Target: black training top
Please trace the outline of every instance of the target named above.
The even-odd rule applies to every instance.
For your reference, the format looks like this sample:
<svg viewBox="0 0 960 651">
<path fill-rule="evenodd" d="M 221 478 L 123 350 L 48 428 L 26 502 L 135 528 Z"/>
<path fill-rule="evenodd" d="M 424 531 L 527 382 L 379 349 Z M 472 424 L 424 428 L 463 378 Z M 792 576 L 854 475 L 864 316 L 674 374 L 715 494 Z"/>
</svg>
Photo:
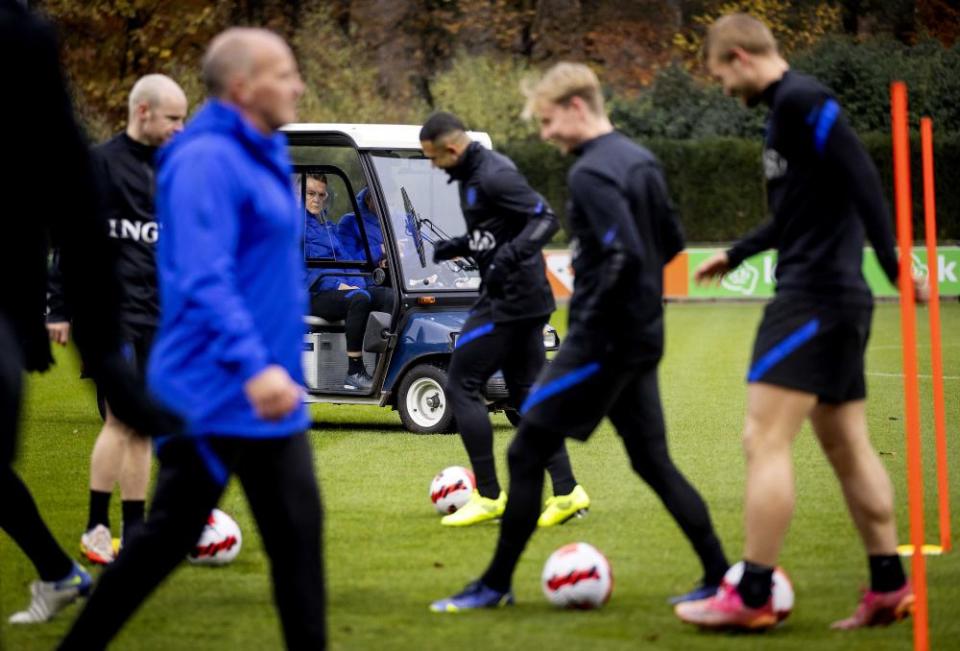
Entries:
<svg viewBox="0 0 960 651">
<path fill-rule="evenodd" d="M 876 168 L 844 117 L 836 100 L 826 88 L 811 77 L 788 71 L 783 78 L 764 89 L 762 100 L 770 106 L 763 156 L 763 167 L 767 182 L 768 207 L 774 217 L 748 235 L 728 251 L 731 270 L 746 258 L 771 247 L 777 248 L 777 294 L 798 293 L 832 298 L 848 302 L 870 304 L 872 297 L 862 273 L 862 255 L 865 231 L 873 246 L 880 264 L 890 281 L 896 283 L 898 266 L 889 213 L 883 199 L 881 183 Z"/>
<path fill-rule="evenodd" d="M 94 170 L 100 185 L 110 236 L 117 247 L 117 269 L 123 289 L 121 312 L 123 323 L 136 325 L 156 326 L 159 315 L 159 305 L 155 249 L 158 235 L 154 205 L 155 183 L 155 147 L 144 145 L 121 133 L 93 149 Z"/>
<path fill-rule="evenodd" d="M 474 142 L 469 146 L 456 166 L 447 170 L 451 180 L 459 181 L 460 202 L 468 230 L 466 234 L 451 241 L 451 253 L 472 257 L 478 265 L 483 282 L 477 308 L 491 308 L 494 322 L 503 322 L 547 316 L 556 308 L 546 273 L 542 252 L 543 247 L 559 229 L 558 219 L 543 197 L 533 190 L 511 160 Z"/>
<path fill-rule="evenodd" d="M 625 362 L 659 360 L 663 347 L 662 300 L 663 268 L 683 247 L 683 238 L 659 163 L 649 151 L 618 132 L 611 132 L 586 142 L 576 149 L 579 158 L 569 171 L 570 202 L 568 212 L 573 248 L 574 289 L 569 314 L 571 335 L 575 332 L 594 341 L 600 348 L 616 351 L 618 359 Z"/>
</svg>

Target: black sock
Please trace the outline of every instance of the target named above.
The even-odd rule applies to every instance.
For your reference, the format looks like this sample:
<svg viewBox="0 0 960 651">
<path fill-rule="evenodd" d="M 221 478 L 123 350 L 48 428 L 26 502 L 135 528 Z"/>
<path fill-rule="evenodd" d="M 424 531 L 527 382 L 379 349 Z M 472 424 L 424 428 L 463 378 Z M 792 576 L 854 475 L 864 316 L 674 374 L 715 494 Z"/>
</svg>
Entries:
<svg viewBox="0 0 960 651">
<path fill-rule="evenodd" d="M 477 483 L 477 490 L 482 497 L 496 500 L 499 496 L 501 489 L 497 476 L 494 459 L 492 455 L 471 459 L 471 463 Z"/>
<path fill-rule="evenodd" d="M 122 505 L 123 529 L 123 538 L 126 538 L 128 533 L 143 522 L 145 510 L 145 500 L 123 500 Z"/>
<path fill-rule="evenodd" d="M 744 572 L 737 589 L 745 605 L 751 608 L 760 608 L 770 599 L 772 588 L 773 567 L 761 565 L 744 560 Z"/>
<path fill-rule="evenodd" d="M 508 453 L 510 484 L 506 510 L 503 516 L 497 547 L 493 559 L 481 579 L 485 585 L 497 591 L 504 592 L 510 589 L 513 574 L 520 557 L 530 538 L 536 529 L 542 498 L 546 462 L 562 445 L 563 437 L 547 430 L 539 429 L 525 421 L 521 425 Z"/>
<path fill-rule="evenodd" d="M 548 460 L 547 470 L 551 477 L 553 493 L 556 496 L 563 496 L 568 495 L 573 491 L 577 484 L 565 446 L 563 446 Z"/>
<path fill-rule="evenodd" d="M 900 557 L 895 555 L 872 555 L 868 556 L 871 579 L 871 590 L 875 592 L 890 592 L 900 589 L 907 582 Z"/>
<path fill-rule="evenodd" d="M 361 374 L 365 373 L 365 368 L 362 357 L 348 357 L 348 374 Z"/>
<path fill-rule="evenodd" d="M 110 527 L 109 516 L 109 504 L 111 497 L 111 492 L 107 492 L 90 490 L 89 517 L 86 530 L 89 531 L 99 524 L 101 524 L 108 528 Z"/>
</svg>

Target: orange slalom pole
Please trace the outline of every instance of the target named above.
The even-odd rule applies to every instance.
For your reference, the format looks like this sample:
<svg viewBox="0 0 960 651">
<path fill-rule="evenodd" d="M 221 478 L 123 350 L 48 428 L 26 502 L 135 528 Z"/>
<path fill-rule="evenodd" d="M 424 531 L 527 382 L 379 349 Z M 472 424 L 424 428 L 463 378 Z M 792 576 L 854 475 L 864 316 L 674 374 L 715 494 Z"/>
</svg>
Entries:
<svg viewBox="0 0 960 651">
<path fill-rule="evenodd" d="M 896 218 L 899 253 L 899 268 L 898 281 L 900 296 L 905 405 L 908 489 L 911 540 L 914 550 L 912 557 L 912 578 L 916 601 L 914 617 L 914 651 L 928 651 L 928 606 L 925 557 L 922 552 L 925 534 L 922 465 L 920 434 L 919 399 L 914 287 L 912 273 L 912 219 L 907 105 L 907 90 L 904 82 L 893 82 L 891 86 L 891 99 Z"/>
<path fill-rule="evenodd" d="M 928 273 L 930 289 L 929 315 L 935 432 L 937 463 L 939 524 L 941 548 L 946 552 L 951 550 L 951 527 L 944 395 L 939 290 L 939 265 L 937 246 L 933 147 L 933 127 L 931 118 L 925 117 L 920 120 L 923 180 L 925 227 Z"/>
</svg>

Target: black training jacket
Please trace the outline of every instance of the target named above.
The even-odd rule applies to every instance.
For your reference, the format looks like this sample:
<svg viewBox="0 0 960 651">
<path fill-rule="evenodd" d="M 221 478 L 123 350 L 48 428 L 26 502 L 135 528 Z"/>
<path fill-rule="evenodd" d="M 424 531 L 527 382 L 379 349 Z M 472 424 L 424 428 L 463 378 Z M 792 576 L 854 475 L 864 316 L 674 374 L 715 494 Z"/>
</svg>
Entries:
<svg viewBox="0 0 960 651">
<path fill-rule="evenodd" d="M 108 233 L 117 248 L 117 269 L 122 288 L 121 317 L 124 322 L 139 325 L 156 326 L 159 316 L 159 305 L 155 248 L 158 235 L 154 204 L 155 186 L 155 160 L 156 148 L 136 142 L 125 133 L 121 133 L 93 149 L 94 170 L 100 184 L 105 216 L 108 223 Z"/>
<path fill-rule="evenodd" d="M 883 198 L 881 182 L 875 166 L 845 118 L 835 98 L 824 86 L 811 77 L 789 71 L 782 78 L 765 89 L 761 98 L 770 107 L 763 153 L 763 166 L 767 184 L 768 207 L 773 217 L 749 234 L 728 251 L 731 270 L 746 258 L 769 248 L 777 248 L 777 292 L 806 294 L 853 303 L 869 304 L 873 299 L 862 273 L 862 255 L 865 232 L 873 246 L 880 264 L 888 278 L 895 283 L 898 275 L 898 265 L 889 213 Z"/>
<path fill-rule="evenodd" d="M 568 214 L 573 247 L 574 290 L 570 303 L 570 332 L 577 333 L 579 342 L 591 342 L 599 349 L 615 352 L 619 362 L 659 361 L 663 348 L 662 298 L 664 265 L 683 249 L 683 237 L 660 165 L 649 151 L 618 132 L 611 132 L 586 142 L 574 151 L 579 157 L 568 173 L 570 196 Z"/>
<path fill-rule="evenodd" d="M 117 271 L 121 284 L 120 316 L 124 325 L 156 327 L 159 318 L 159 303 L 155 249 L 159 231 L 154 210 L 156 148 L 142 144 L 132 139 L 125 133 L 120 133 L 92 150 L 92 160 L 101 198 L 101 209 L 106 220 L 116 259 Z M 64 313 L 59 281 L 62 276 L 55 257 L 49 285 L 49 308 L 48 321 L 63 321 L 70 316 Z"/>
<path fill-rule="evenodd" d="M 452 180 L 459 181 L 460 202 L 468 230 L 467 234 L 451 240 L 453 254 L 472 257 L 476 261 L 483 279 L 478 307 L 489 304 L 495 323 L 546 316 L 556 309 L 552 291 L 547 280 L 542 251 L 543 247 L 559 229 L 557 218 L 543 197 L 533 190 L 511 160 L 474 142 L 470 145 L 457 165 L 447 171 Z"/>
</svg>

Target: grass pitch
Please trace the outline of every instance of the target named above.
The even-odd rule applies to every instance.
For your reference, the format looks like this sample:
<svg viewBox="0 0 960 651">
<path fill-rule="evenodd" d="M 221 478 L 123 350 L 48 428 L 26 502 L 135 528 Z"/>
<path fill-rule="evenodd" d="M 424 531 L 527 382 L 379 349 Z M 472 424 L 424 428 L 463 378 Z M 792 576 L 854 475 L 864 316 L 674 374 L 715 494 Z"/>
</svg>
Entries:
<svg viewBox="0 0 960 651">
<path fill-rule="evenodd" d="M 867 578 L 866 563 L 836 483 L 808 429 L 794 445 L 798 506 L 781 562 L 793 580 L 798 604 L 783 627 L 760 636 L 705 634 L 677 622 L 664 599 L 689 588 L 700 575 L 695 556 L 652 492 L 632 474 L 614 430 L 605 422 L 587 445 L 569 444 L 576 475 L 590 494 L 594 505 L 588 517 L 535 535 L 514 579 L 518 605 L 511 609 L 449 616 L 429 613 L 428 602 L 456 591 L 483 570 L 496 541 L 497 525 L 442 530 L 427 497 L 431 476 L 444 466 L 468 462 L 458 436 L 414 436 L 403 431 L 395 413 L 375 408 L 318 405 L 313 416 L 327 427 L 311 434 L 326 512 L 325 533 L 331 648 L 344 650 L 417 649 L 684 649 L 910 649 L 911 624 L 847 633 L 828 631 L 828 623 L 850 613 Z M 739 442 L 745 395 L 743 378 L 761 305 L 673 304 L 667 308 L 667 353 L 661 369 L 661 384 L 673 457 L 706 499 L 730 559 L 737 560 L 742 547 L 743 462 Z M 220 506 L 239 520 L 245 544 L 236 563 L 222 569 L 182 565 L 134 617 L 115 643 L 117 649 L 281 649 L 281 634 L 271 598 L 266 558 L 239 486 L 232 483 Z M 57 539 L 73 554 L 86 519 L 89 454 L 99 426 L 92 394 L 78 379 L 74 356 L 60 353 L 57 368 L 30 381 L 18 467 Z M 873 440 L 895 483 L 900 539 L 908 539 L 898 314 L 896 305 L 878 305 L 868 358 L 869 418 Z M 550 551 L 576 539 L 588 541 L 607 553 L 616 581 L 610 604 L 595 613 L 553 610 L 540 593 L 539 574 Z M 28 603 L 27 587 L 36 574 L 22 553 L 0 532 L 0 649 L 52 649 L 78 610 L 74 605 L 45 626 L 10 627 L 5 618 Z M 960 648 L 960 550 L 928 560 L 932 649 Z M 960 412 L 960 344 L 952 333 L 960 332 L 960 304 L 942 306 L 953 508 L 960 511 Z M 927 540 L 937 541 L 934 461 L 931 429 L 930 380 L 921 377 L 924 404 Z M 513 432 L 501 414 L 494 419 L 502 482 L 506 485 L 505 451 Z M 926 344 L 925 310 L 918 319 L 922 344 Z M 114 497 L 112 519 L 119 525 L 119 497 Z M 929 359 L 921 352 L 921 374 L 929 374 Z M 558 313 L 553 321 L 561 327 L 566 315 Z"/>
</svg>

